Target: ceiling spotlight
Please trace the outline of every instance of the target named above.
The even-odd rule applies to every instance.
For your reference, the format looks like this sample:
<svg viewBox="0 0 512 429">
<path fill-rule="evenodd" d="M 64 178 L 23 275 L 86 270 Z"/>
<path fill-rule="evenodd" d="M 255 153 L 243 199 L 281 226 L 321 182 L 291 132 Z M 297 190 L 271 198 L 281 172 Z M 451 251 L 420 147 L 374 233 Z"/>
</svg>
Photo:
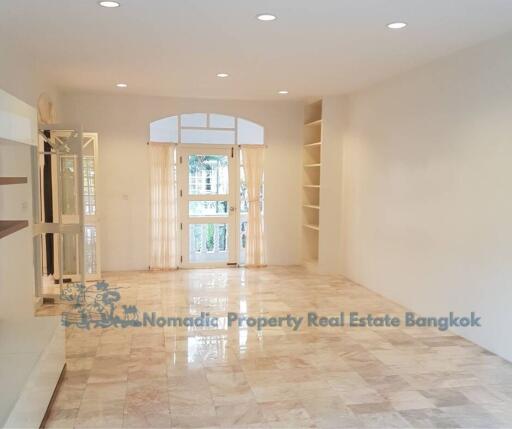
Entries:
<svg viewBox="0 0 512 429">
<path fill-rule="evenodd" d="M 120 6 L 120 3 L 116 1 L 99 1 L 99 5 L 106 8 L 116 8 Z"/>
<path fill-rule="evenodd" d="M 229 77 L 229 74 L 225 73 L 218 73 L 216 76 L 220 78 L 225 78 Z"/>
<path fill-rule="evenodd" d="M 403 22 L 395 22 L 387 25 L 388 28 L 393 29 L 402 29 L 406 27 L 407 25 L 407 23 Z"/>
<path fill-rule="evenodd" d="M 286 95 L 290 92 L 286 90 L 281 90 L 277 92 L 279 93 L 277 94 L 282 95 Z"/>
<path fill-rule="evenodd" d="M 120 3 L 116 1 L 99 1 L 98 4 L 103 7 L 108 8 L 116 8 L 120 6 Z"/>
<path fill-rule="evenodd" d="M 277 17 L 276 16 L 271 14 L 266 13 L 264 14 L 259 14 L 257 17 L 258 20 L 263 21 L 273 21 L 277 19 Z"/>
<path fill-rule="evenodd" d="M 117 82 L 116 87 L 121 88 L 126 88 L 128 85 L 125 83 L 118 83 Z"/>
</svg>

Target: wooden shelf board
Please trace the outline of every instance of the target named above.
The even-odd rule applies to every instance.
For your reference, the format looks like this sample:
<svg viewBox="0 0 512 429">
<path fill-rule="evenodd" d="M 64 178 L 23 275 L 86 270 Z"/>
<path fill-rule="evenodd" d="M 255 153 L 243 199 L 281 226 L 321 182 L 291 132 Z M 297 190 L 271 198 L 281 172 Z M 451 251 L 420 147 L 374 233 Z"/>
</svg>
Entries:
<svg viewBox="0 0 512 429">
<path fill-rule="evenodd" d="M 27 177 L 0 177 L 0 185 L 4 185 L 21 184 L 26 184 L 27 182 Z"/>
<path fill-rule="evenodd" d="M 303 226 L 310 229 L 314 230 L 319 231 L 319 229 L 320 229 L 318 225 L 308 224 L 304 224 Z"/>
<path fill-rule="evenodd" d="M 306 168 L 310 168 L 321 167 L 321 164 L 319 163 L 315 163 L 317 164 L 305 164 L 304 167 Z"/>
<path fill-rule="evenodd" d="M 320 206 L 318 205 L 303 205 L 303 207 L 308 208 L 320 210 Z"/>
<path fill-rule="evenodd" d="M 320 125 L 322 123 L 322 119 L 317 119 L 319 120 L 316 120 L 309 122 L 305 124 L 303 124 L 307 127 L 311 126 Z"/>
<path fill-rule="evenodd" d="M 303 146 L 308 148 L 315 147 L 320 147 L 322 144 L 321 140 L 320 142 L 317 142 L 306 144 Z"/>
<path fill-rule="evenodd" d="M 310 188 L 319 189 L 320 187 L 320 185 L 302 185 L 306 188 Z"/>
<path fill-rule="evenodd" d="M 0 239 L 1 239 L 18 231 L 26 227 L 28 227 L 28 221 L 24 220 L 13 220 L 15 221 L 7 220 L 0 220 Z"/>
</svg>

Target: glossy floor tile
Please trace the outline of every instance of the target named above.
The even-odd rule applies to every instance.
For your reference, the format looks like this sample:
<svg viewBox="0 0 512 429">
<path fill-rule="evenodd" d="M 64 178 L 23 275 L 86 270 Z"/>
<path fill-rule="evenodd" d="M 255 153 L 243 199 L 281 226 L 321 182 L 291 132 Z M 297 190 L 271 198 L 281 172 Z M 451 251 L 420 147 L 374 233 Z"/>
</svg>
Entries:
<svg viewBox="0 0 512 429">
<path fill-rule="evenodd" d="M 342 311 L 403 316 L 405 309 L 359 286 L 338 277 L 312 275 L 297 267 L 247 270 L 235 269 L 177 271 L 165 273 L 134 272 L 106 274 L 105 280 L 122 295 L 117 305 L 124 310 L 126 318 L 135 317 L 129 309 L 135 306 L 140 319 L 143 312 L 166 317 L 199 316 L 203 311 L 220 318 L 220 327 L 116 327 L 84 329 L 67 327 L 67 371 L 50 413 L 47 427 L 105 428 L 230 427 L 257 428 L 388 428 L 466 427 L 477 428 L 512 427 L 512 364 L 453 334 L 429 328 L 392 328 L 308 327 L 303 323 L 298 330 L 285 326 L 267 327 L 260 331 L 252 327 L 226 327 L 226 314 L 231 311 L 242 315 L 284 317 L 288 314 L 304 316 L 310 311 L 335 317 Z M 62 311 L 63 306 L 45 307 L 42 312 Z"/>
</svg>

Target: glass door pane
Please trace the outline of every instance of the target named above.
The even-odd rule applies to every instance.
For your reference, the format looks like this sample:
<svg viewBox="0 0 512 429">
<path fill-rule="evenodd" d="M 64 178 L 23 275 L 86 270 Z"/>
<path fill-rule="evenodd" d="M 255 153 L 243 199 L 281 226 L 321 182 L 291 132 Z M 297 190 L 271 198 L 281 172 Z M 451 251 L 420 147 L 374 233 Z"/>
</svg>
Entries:
<svg viewBox="0 0 512 429">
<path fill-rule="evenodd" d="M 60 163 L 61 196 L 60 207 L 63 223 L 78 223 L 78 189 L 77 166 L 77 155 L 59 155 Z"/>
<path fill-rule="evenodd" d="M 188 156 L 189 176 L 189 195 L 227 195 L 229 190 L 228 155 L 200 155 L 192 154 Z"/>
<path fill-rule="evenodd" d="M 85 225 L 84 230 L 84 242 L 85 264 L 85 269 L 86 275 L 92 275 L 97 274 L 97 236 L 96 232 L 97 230 L 95 225 Z"/>
<path fill-rule="evenodd" d="M 198 217 L 213 216 L 228 216 L 228 201 L 224 200 L 225 201 L 189 201 L 189 216 L 191 217 L 200 216 Z"/>
<path fill-rule="evenodd" d="M 219 262 L 223 262 L 227 263 L 229 258 L 227 245 L 228 239 L 228 224 L 219 224 L 208 223 L 204 224 L 189 224 L 189 262 L 194 263 Z"/>
</svg>

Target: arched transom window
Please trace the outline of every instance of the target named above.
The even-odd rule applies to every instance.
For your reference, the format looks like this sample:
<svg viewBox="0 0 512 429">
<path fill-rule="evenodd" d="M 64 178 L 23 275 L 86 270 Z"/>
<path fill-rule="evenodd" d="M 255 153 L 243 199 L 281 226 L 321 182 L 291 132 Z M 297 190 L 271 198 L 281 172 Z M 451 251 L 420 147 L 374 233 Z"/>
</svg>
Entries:
<svg viewBox="0 0 512 429">
<path fill-rule="evenodd" d="M 264 144 L 264 127 L 258 124 L 245 119 L 221 114 L 211 113 L 188 113 L 164 118 L 150 123 L 150 141 L 158 143 L 201 144 L 253 145 L 260 145 Z"/>
</svg>

